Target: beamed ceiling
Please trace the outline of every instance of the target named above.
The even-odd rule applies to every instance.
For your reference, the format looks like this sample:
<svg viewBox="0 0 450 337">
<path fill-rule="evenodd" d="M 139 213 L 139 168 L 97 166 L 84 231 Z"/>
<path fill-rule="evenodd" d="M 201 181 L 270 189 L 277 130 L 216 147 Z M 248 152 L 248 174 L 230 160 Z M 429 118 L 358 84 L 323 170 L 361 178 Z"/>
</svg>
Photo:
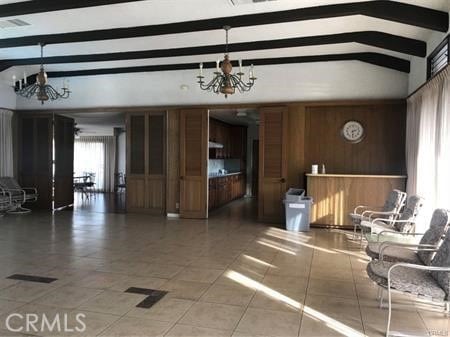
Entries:
<svg viewBox="0 0 450 337">
<path fill-rule="evenodd" d="M 18 27 L 0 28 L 0 77 L 4 80 L 10 80 L 13 74 L 19 77 L 25 72 L 30 75 L 37 72 L 40 60 L 38 43 L 45 43 L 46 68 L 50 77 L 88 76 L 92 75 L 196 69 L 199 62 L 204 62 L 206 68 L 214 68 L 216 59 L 222 57 L 224 49 L 223 25 L 231 25 L 230 38 L 232 59 L 244 58 L 244 64 L 269 65 L 356 60 L 406 73 L 410 72 L 410 62 L 413 57 L 426 57 L 427 41 L 433 31 L 448 32 L 448 0 L 359 1 L 331 0 L 281 0 L 235 5 L 229 0 L 148 0 L 132 1 L 116 0 L 0 1 L 0 23 L 8 20 L 19 19 L 29 24 Z"/>
</svg>

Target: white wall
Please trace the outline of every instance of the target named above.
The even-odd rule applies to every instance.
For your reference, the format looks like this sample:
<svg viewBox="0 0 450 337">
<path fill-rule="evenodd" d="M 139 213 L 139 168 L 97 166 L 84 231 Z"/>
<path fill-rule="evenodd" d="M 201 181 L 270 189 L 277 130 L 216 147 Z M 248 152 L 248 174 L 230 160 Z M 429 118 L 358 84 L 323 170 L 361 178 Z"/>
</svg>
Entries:
<svg viewBox="0 0 450 337">
<path fill-rule="evenodd" d="M 2 81 L 0 81 L 0 108 L 15 109 L 16 107 L 16 95 L 11 87 L 6 83 Z"/>
<path fill-rule="evenodd" d="M 197 71 L 175 71 L 82 77 L 74 77 L 70 79 L 72 94 L 69 99 L 45 103 L 44 107 L 35 100 L 18 98 L 17 105 L 20 109 L 77 108 L 111 107 L 116 106 L 154 106 L 237 103 L 306 101 L 315 100 L 370 99 L 403 98 L 408 94 L 408 74 L 356 61 L 342 61 L 340 62 L 326 62 L 257 67 L 255 71 L 258 78 L 256 85 L 251 92 L 244 94 L 236 94 L 226 100 L 223 96 L 201 91 L 196 82 Z M 184 91 L 179 88 L 183 84 L 187 84 L 190 89 Z"/>
</svg>

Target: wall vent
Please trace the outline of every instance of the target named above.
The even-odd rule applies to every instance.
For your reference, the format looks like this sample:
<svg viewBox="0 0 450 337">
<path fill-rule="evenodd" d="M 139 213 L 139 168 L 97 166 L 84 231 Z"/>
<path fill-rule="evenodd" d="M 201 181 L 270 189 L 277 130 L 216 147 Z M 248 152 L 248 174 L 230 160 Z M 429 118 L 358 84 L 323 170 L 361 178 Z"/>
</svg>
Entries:
<svg viewBox="0 0 450 337">
<path fill-rule="evenodd" d="M 12 19 L 8 20 L 0 20 L 0 28 L 4 29 L 7 28 L 13 28 L 18 27 L 29 26 L 30 24 L 20 19 Z"/>
<path fill-rule="evenodd" d="M 271 1 L 278 1 L 276 0 L 229 0 L 230 3 L 234 6 L 249 4 L 256 4 Z"/>
</svg>

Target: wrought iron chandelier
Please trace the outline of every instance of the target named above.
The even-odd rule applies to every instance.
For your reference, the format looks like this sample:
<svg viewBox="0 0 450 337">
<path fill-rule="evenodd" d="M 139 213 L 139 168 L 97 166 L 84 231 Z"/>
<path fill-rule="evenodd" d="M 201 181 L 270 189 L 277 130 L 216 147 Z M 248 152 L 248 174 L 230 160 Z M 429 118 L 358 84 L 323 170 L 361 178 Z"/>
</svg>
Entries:
<svg viewBox="0 0 450 337">
<path fill-rule="evenodd" d="M 221 93 L 225 95 L 225 98 L 235 93 L 236 89 L 241 93 L 250 91 L 254 84 L 257 78 L 254 75 L 254 68 L 253 64 L 250 66 L 248 82 L 242 79 L 244 75 L 242 65 L 242 60 L 239 60 L 239 72 L 236 74 L 232 74 L 232 63 L 229 58 L 228 48 L 229 46 L 229 34 L 230 26 L 225 26 L 223 27 L 226 32 L 226 47 L 224 59 L 221 63 L 219 59 L 216 62 L 216 70 L 213 79 L 208 83 L 204 82 L 203 69 L 203 63 L 200 63 L 199 75 L 197 76 L 199 85 L 202 90 L 211 91 L 217 94 Z"/>
<path fill-rule="evenodd" d="M 36 82 L 28 85 L 27 77 L 25 73 L 23 80 L 19 80 L 17 85 L 15 76 L 13 76 L 13 87 L 16 93 L 21 96 L 29 99 L 35 95 L 42 104 L 50 99 L 50 100 L 65 99 L 69 97 L 71 93 L 69 89 L 66 81 L 63 82 L 62 92 L 59 92 L 48 83 L 48 79 L 47 74 L 44 69 L 43 49 L 46 44 L 40 43 L 41 51 L 41 65 L 39 73 L 36 76 Z"/>
</svg>

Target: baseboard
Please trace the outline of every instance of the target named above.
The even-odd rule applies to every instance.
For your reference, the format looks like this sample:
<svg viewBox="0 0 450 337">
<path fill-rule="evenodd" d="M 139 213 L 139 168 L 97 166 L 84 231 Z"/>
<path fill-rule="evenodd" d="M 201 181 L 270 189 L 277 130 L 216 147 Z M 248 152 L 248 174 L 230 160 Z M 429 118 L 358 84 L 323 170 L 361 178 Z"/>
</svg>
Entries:
<svg viewBox="0 0 450 337">
<path fill-rule="evenodd" d="M 167 216 L 169 218 L 178 218 L 181 216 L 177 213 L 167 213 L 166 217 Z"/>
</svg>

